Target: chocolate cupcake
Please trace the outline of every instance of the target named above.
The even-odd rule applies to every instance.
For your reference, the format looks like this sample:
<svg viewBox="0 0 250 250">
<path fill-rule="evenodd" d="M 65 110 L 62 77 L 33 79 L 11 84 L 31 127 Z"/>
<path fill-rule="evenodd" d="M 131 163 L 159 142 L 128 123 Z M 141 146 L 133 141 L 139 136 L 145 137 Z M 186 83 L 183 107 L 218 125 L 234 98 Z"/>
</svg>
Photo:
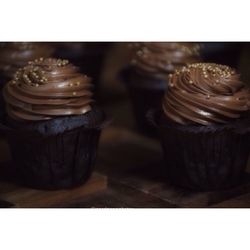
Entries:
<svg viewBox="0 0 250 250">
<path fill-rule="evenodd" d="M 6 42 L 4 43 L 0 43 L 0 82 L 1 80 L 0 87 L 0 115 L 3 115 L 4 111 L 4 102 L 2 96 L 2 89 L 5 84 L 14 77 L 15 72 L 21 67 L 25 66 L 28 62 L 41 57 L 50 57 L 53 52 L 53 48 L 44 43 L 18 42 Z"/>
<path fill-rule="evenodd" d="M 236 185 L 242 180 L 246 166 L 249 153 L 250 118 L 249 117 L 250 91 L 248 87 L 240 81 L 239 75 L 231 68 L 223 65 L 204 63 L 191 64 L 176 71 L 169 79 L 169 89 L 164 96 L 161 114 L 155 114 L 154 118 L 160 132 L 165 158 L 165 164 L 167 175 L 174 184 L 198 190 L 214 190 L 232 187 Z"/>
<path fill-rule="evenodd" d="M 156 42 L 146 42 L 144 43 L 138 43 L 132 44 L 132 48 L 134 51 L 134 56 L 131 61 L 131 64 L 122 74 L 130 95 L 133 106 L 138 129 L 148 135 L 153 134 L 153 130 L 148 124 L 145 115 L 150 108 L 160 107 L 161 101 L 168 84 L 167 78 L 169 74 L 173 73 L 175 69 L 177 69 L 187 64 L 200 61 L 199 54 L 199 45 L 192 43 L 178 43 Z"/>
<path fill-rule="evenodd" d="M 17 175 L 18 180 L 24 184 L 35 188 L 50 189 L 70 188 L 84 183 L 89 177 L 93 168 L 96 156 L 97 147 L 101 129 L 107 122 L 106 116 L 95 104 L 92 98 L 92 86 L 90 78 L 78 72 L 78 68 L 71 64 L 67 60 L 53 59 L 41 59 L 30 62 L 28 66 L 18 70 L 13 80 L 6 85 L 3 92 L 7 108 L 7 117 L 2 121 L 1 128 L 2 132 L 6 135 L 9 142 L 13 161 L 13 167 Z"/>
</svg>

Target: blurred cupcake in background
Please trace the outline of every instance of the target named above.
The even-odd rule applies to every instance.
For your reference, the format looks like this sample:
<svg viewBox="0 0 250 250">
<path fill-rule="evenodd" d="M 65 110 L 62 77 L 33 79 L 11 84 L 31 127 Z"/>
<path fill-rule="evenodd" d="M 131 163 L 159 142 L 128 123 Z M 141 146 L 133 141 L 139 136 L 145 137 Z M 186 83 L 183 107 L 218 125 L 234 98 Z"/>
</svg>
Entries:
<svg viewBox="0 0 250 250">
<path fill-rule="evenodd" d="M 137 43 L 132 43 L 128 46 L 131 48 L 132 52 L 131 64 L 125 69 L 123 71 L 121 75 L 126 85 L 130 95 L 135 115 L 138 130 L 148 135 L 154 134 L 154 131 L 148 123 L 146 118 L 146 114 L 149 109 L 159 107 L 161 104 L 161 100 L 168 85 L 168 76 L 177 69 L 187 64 L 201 61 L 199 54 L 199 45 L 194 43 L 185 43 L 153 42 L 139 42 Z"/>
<path fill-rule="evenodd" d="M 69 60 L 77 66 L 79 67 L 82 72 L 84 72 L 94 79 L 95 87 L 99 83 L 104 61 L 111 44 L 107 42 L 59 42 L 57 43 L 51 43 L 56 50 L 55 55 L 60 58 L 64 58 Z"/>
<path fill-rule="evenodd" d="M 162 108 L 158 114 L 156 112 L 153 119 L 159 130 L 165 158 L 165 168 L 168 177 L 174 184 L 201 191 L 215 190 L 233 187 L 242 181 L 246 167 L 250 149 L 250 118 L 249 114 L 250 102 L 250 88 L 241 81 L 238 73 L 233 69 L 227 66 L 208 63 L 191 64 L 177 71 L 170 77 L 169 84 L 169 89 L 165 94 L 162 104 Z"/>
</svg>

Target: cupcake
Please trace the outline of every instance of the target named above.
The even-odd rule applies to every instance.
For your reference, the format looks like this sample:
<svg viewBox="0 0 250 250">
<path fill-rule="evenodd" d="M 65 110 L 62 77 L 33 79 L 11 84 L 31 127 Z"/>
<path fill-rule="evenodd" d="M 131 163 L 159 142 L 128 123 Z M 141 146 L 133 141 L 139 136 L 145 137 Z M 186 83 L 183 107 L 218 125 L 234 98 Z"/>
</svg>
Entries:
<svg viewBox="0 0 250 250">
<path fill-rule="evenodd" d="M 169 179 L 175 184 L 185 187 L 197 190 L 215 190 L 232 187 L 240 183 L 244 175 L 249 153 L 249 148 L 250 120 L 249 116 L 250 94 L 249 87 L 242 83 L 239 76 L 234 69 L 227 66 L 207 63 L 197 63 L 188 65 L 180 70 L 176 70 L 174 74 L 169 77 L 169 88 L 164 97 L 162 105 L 162 111 L 154 114 L 154 122 L 158 126 L 161 137 L 165 160 L 166 173 Z"/>
<path fill-rule="evenodd" d="M 199 48 L 197 44 L 191 43 L 178 43 L 156 42 L 147 42 L 143 43 L 138 43 L 132 44 L 132 50 L 134 51 L 134 55 L 131 61 L 131 64 L 122 74 L 130 95 L 135 115 L 138 130 L 149 135 L 153 133 L 152 129 L 148 124 L 145 115 L 150 108 L 160 107 L 162 98 L 167 87 L 168 83 L 167 79 L 168 75 L 174 72 L 174 70 L 180 68 L 188 63 L 192 63 L 200 61 L 199 54 Z"/>
<path fill-rule="evenodd" d="M 40 57 L 49 57 L 53 54 L 53 49 L 49 46 L 45 44 L 41 43 L 21 42 L 8 42 L 0 44 L 0 79 L 1 83 L 0 84 L 0 93 L 5 83 L 13 78 L 15 73 L 19 68 L 24 66 L 30 61 Z M 3 115 L 4 111 L 4 102 L 2 96 L 2 92 L 0 95 L 0 115 Z"/>
<path fill-rule="evenodd" d="M 52 47 L 44 43 L 21 42 L 8 42 L 4 43 L 0 43 L 0 72 L 1 78 L 5 80 L 9 80 L 13 78 L 15 73 L 20 67 L 24 67 L 28 62 L 37 59 L 35 58 L 46 57 L 44 58 L 49 57 L 53 54 L 53 50 Z"/>
<path fill-rule="evenodd" d="M 22 68 L 17 71 L 13 80 L 7 83 L 3 91 L 7 109 L 7 117 L 1 121 L 1 130 L 7 137 L 10 146 L 13 162 L 13 167 L 17 175 L 18 180 L 24 184 L 33 188 L 50 189 L 57 189 L 74 187 L 83 183 L 88 179 L 94 166 L 98 142 L 101 130 L 107 122 L 106 116 L 101 109 L 97 106 L 92 98 L 92 89 L 91 79 L 83 74 L 79 73 L 78 68 L 71 64 L 67 60 L 53 59 L 55 58 L 41 59 L 30 62 L 29 65 Z"/>
</svg>

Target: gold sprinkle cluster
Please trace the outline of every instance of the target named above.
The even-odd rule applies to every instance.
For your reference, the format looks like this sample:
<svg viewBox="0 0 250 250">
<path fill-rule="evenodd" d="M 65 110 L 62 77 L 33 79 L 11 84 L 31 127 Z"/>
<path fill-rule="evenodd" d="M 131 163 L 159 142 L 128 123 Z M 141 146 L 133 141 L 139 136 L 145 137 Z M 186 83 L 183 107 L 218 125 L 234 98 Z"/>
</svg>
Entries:
<svg viewBox="0 0 250 250">
<path fill-rule="evenodd" d="M 183 67 L 179 70 L 176 70 L 174 74 L 179 75 L 180 73 L 184 73 L 188 72 L 188 73 L 193 69 L 197 69 L 201 70 L 204 77 L 204 78 L 208 78 L 208 75 L 217 76 L 225 78 L 229 77 L 235 74 L 236 74 L 235 70 L 227 66 L 213 63 L 195 63 L 193 64 L 188 64 L 188 65 Z M 215 81 L 218 82 L 218 80 Z"/>
<path fill-rule="evenodd" d="M 69 64 L 69 61 L 64 59 L 60 59 L 46 58 L 45 59 L 42 57 L 37 59 L 36 59 L 33 61 L 28 62 L 29 65 L 33 65 L 38 64 L 42 62 L 46 62 L 44 63 L 48 62 L 53 64 L 54 66 L 61 67 L 65 66 Z"/>
<path fill-rule="evenodd" d="M 28 65 L 24 67 L 19 69 L 15 74 L 12 81 L 10 81 L 10 84 L 15 85 L 15 84 L 19 84 L 19 86 L 23 82 L 31 86 L 38 87 L 41 85 L 48 83 L 48 80 L 46 76 L 46 72 L 40 67 L 41 63 L 45 65 L 50 70 L 54 67 L 61 67 L 65 66 L 69 64 L 69 61 L 67 60 L 62 59 L 46 58 L 41 57 L 41 58 L 36 59 L 33 61 L 28 62 Z M 75 86 L 79 86 L 80 82 L 78 80 L 77 82 L 69 84 L 70 87 Z M 74 91 L 72 95 L 77 95 Z"/>
<path fill-rule="evenodd" d="M 62 67 L 67 65 L 68 63 L 69 65 L 69 61 L 67 60 L 61 59 L 57 59 L 56 64 L 58 67 Z"/>
<path fill-rule="evenodd" d="M 69 86 L 69 87 L 78 86 L 80 85 L 80 82 L 78 81 L 74 83 L 70 83 Z"/>
<path fill-rule="evenodd" d="M 14 78 L 11 82 L 11 84 L 16 84 L 19 80 L 23 80 L 26 84 L 37 87 L 40 85 L 46 84 L 48 81 L 48 80 L 45 76 L 45 71 L 44 71 L 38 67 L 33 64 L 30 64 L 30 65 L 20 69 L 15 73 Z"/>
<path fill-rule="evenodd" d="M 174 74 L 169 74 L 169 84 L 170 88 L 174 88 L 175 86 L 171 80 L 173 77 L 173 75 L 179 75 L 183 73 L 189 73 L 191 70 L 196 69 L 200 70 L 201 71 L 204 78 L 208 78 L 208 74 L 212 75 L 213 76 L 218 76 L 223 78 L 226 77 L 226 78 L 236 74 L 236 71 L 228 66 L 212 63 L 196 63 L 192 64 L 188 64 L 187 66 L 185 66 L 178 70 L 177 71 L 176 69 Z M 218 84 L 220 81 L 217 79 L 216 78 L 214 85 Z M 191 85 L 194 83 L 191 79 L 187 82 Z M 211 97 L 209 94 L 205 96 L 206 99 L 210 99 Z M 186 93 L 186 91 L 185 90 L 181 90 L 182 93 Z M 240 101 L 239 97 L 238 99 L 237 97 L 236 100 Z"/>
</svg>

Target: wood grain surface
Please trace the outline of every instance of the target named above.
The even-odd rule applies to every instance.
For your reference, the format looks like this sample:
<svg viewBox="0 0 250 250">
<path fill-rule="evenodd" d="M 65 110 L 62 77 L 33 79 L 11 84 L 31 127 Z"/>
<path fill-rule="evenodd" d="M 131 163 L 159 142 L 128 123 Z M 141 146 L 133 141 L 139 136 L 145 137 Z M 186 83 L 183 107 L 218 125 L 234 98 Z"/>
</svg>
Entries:
<svg viewBox="0 0 250 250">
<path fill-rule="evenodd" d="M 107 188 L 107 177 L 103 175 L 97 173 L 93 173 L 91 177 L 84 185 L 77 187 L 73 189 L 53 191 L 47 191 L 34 189 L 23 187 L 13 183 L 9 182 L 0 182 L 0 199 L 1 199 L 8 203 L 13 204 L 13 207 L 25 208 L 58 207 L 62 204 L 72 201 L 76 199 L 80 199 L 88 195 L 96 192 L 101 191 Z"/>
</svg>

